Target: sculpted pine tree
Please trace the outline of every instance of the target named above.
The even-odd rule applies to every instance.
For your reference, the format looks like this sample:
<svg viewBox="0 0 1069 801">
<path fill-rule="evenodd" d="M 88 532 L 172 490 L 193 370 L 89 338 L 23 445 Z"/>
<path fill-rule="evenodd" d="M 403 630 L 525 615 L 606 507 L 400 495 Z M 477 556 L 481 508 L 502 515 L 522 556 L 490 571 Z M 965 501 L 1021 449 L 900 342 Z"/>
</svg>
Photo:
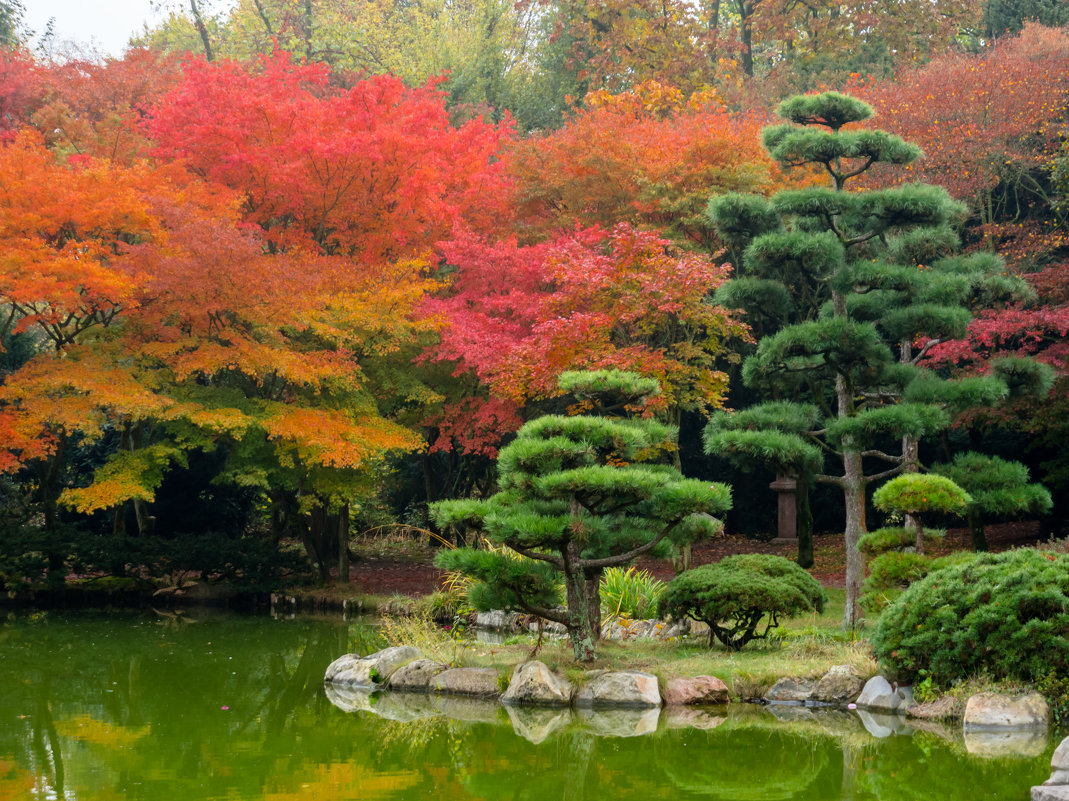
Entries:
<svg viewBox="0 0 1069 801">
<path fill-rule="evenodd" d="M 580 406 L 597 414 L 543 416 L 523 426 L 512 443 L 501 450 L 498 462 L 500 491 L 487 500 L 451 500 L 431 505 L 438 526 L 474 529 L 493 545 L 508 547 L 498 551 L 465 548 L 443 552 L 436 561 L 440 567 L 462 571 L 478 580 L 469 597 L 477 608 L 510 608 L 525 611 L 566 626 L 578 661 L 593 661 L 600 632 L 600 577 L 605 568 L 625 564 L 646 553 L 666 553 L 673 547 L 719 531 L 719 523 L 712 516 L 731 508 L 730 489 L 726 485 L 684 478 L 672 464 L 677 431 L 652 419 L 632 416 L 659 392 L 657 381 L 614 370 L 564 373 L 560 378 L 561 389 L 577 397 Z M 556 608 L 561 579 L 564 585 L 566 609 Z"/>
<path fill-rule="evenodd" d="M 952 256 L 959 243 L 952 225 L 964 209 L 939 187 L 917 183 L 879 191 L 846 192 L 847 183 L 878 163 L 905 165 L 921 156 L 919 148 L 883 131 L 844 127 L 871 117 L 870 106 L 837 92 L 789 98 L 777 110 L 788 122 L 767 128 L 762 138 L 772 157 L 785 167 L 819 166 L 832 178 L 832 187 L 780 192 L 771 199 L 731 194 L 710 202 L 709 218 L 737 257 L 739 276 L 717 292 L 718 303 L 745 311 L 762 339 L 743 367 L 743 382 L 771 400 L 736 415 L 716 415 L 706 432 L 706 447 L 744 464 L 761 462 L 789 475 L 837 486 L 844 492 L 847 600 L 844 623 L 851 628 L 859 621 L 858 601 L 864 566 L 856 544 L 865 531 L 866 487 L 901 472 L 916 469 L 918 440 L 949 425 L 948 411 L 977 403 L 993 403 L 1008 393 L 1007 384 L 996 375 L 947 382 L 919 365 L 933 346 L 961 336 L 972 317 L 968 307 L 1004 303 L 1026 291 L 1020 281 L 1003 277 L 1000 260 L 992 255 Z M 828 457 L 841 467 L 821 473 Z"/>
</svg>

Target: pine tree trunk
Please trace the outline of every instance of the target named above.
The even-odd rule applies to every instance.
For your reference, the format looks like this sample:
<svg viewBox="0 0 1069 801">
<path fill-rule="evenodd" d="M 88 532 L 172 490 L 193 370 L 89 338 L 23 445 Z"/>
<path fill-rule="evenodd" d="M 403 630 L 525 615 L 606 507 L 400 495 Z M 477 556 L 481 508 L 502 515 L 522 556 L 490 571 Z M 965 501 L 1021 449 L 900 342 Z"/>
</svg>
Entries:
<svg viewBox="0 0 1069 801">
<path fill-rule="evenodd" d="M 974 510 L 967 511 L 967 521 L 971 534 L 974 551 L 980 552 L 984 552 L 988 551 L 988 545 L 982 520 L 978 512 Z"/>
<path fill-rule="evenodd" d="M 859 539 L 866 533 L 865 520 L 866 496 L 861 454 L 856 451 L 844 451 L 843 458 L 845 473 L 842 486 L 844 493 L 846 515 L 845 528 L 846 564 L 846 601 L 843 626 L 851 630 L 857 627 L 861 619 L 859 604 L 862 583 L 864 576 L 864 561 L 858 546 Z"/>
<path fill-rule="evenodd" d="M 796 519 L 798 543 L 798 562 L 800 566 L 807 569 L 813 566 L 814 562 L 813 541 L 813 517 L 810 502 L 810 486 L 804 479 L 798 479 L 796 487 Z"/>
<path fill-rule="evenodd" d="M 564 551 L 564 572 L 568 618 L 567 630 L 573 647 L 574 658 L 580 662 L 592 662 L 595 658 L 595 649 L 597 638 L 591 622 L 590 601 L 587 580 L 580 566 L 580 547 L 576 542 L 569 542 Z"/>
</svg>

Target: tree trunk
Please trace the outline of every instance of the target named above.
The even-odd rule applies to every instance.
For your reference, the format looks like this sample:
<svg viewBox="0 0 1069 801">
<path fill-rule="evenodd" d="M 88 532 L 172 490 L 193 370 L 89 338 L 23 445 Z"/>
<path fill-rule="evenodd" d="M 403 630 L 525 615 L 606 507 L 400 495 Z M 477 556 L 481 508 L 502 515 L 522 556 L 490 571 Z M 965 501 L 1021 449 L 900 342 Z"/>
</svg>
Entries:
<svg viewBox="0 0 1069 801">
<path fill-rule="evenodd" d="M 210 40 L 197 0 L 189 0 L 190 4 L 190 8 L 193 18 L 195 27 L 200 37 L 205 54 L 206 60 L 210 62 L 214 60 L 214 52 Z"/>
<path fill-rule="evenodd" d="M 810 486 L 806 480 L 798 478 L 796 488 L 796 518 L 798 545 L 798 562 L 800 566 L 807 569 L 813 566 L 814 562 L 813 541 L 813 517 L 810 502 Z"/>
<path fill-rule="evenodd" d="M 599 569 L 592 574 L 585 577 L 585 588 L 587 599 L 587 611 L 594 642 L 599 642 L 601 634 L 601 612 L 600 589 L 601 578 L 603 571 Z"/>
<path fill-rule="evenodd" d="M 971 534 L 974 551 L 981 552 L 985 552 L 989 550 L 983 523 L 979 513 L 975 510 L 971 510 L 967 512 L 967 521 Z"/>
<path fill-rule="evenodd" d="M 564 572 L 568 618 L 567 630 L 573 647 L 574 658 L 580 662 L 592 662 L 595 658 L 595 648 L 597 639 L 591 622 L 590 601 L 586 578 L 580 566 L 580 546 L 573 541 L 568 543 L 564 550 Z"/>
<path fill-rule="evenodd" d="M 752 28 L 753 0 L 738 0 L 737 5 L 740 17 L 740 26 L 741 58 L 743 71 L 748 76 L 752 77 L 754 73 L 752 46 Z"/>
<path fill-rule="evenodd" d="M 866 533 L 865 522 L 866 495 L 861 453 L 854 451 L 844 451 L 843 458 L 845 473 L 842 485 L 844 493 L 846 518 L 844 531 L 846 551 L 846 601 L 843 624 L 846 629 L 854 630 L 861 621 L 859 602 L 864 574 L 864 560 L 858 546 L 859 539 Z"/>
<path fill-rule="evenodd" d="M 915 549 L 918 554 L 923 554 L 924 547 L 923 540 L 923 530 L 920 518 L 917 516 L 913 516 L 913 523 L 915 530 Z"/>
<path fill-rule="evenodd" d="M 338 584 L 350 584 L 349 539 L 349 505 L 343 505 L 339 510 L 337 517 L 338 561 Z"/>
</svg>

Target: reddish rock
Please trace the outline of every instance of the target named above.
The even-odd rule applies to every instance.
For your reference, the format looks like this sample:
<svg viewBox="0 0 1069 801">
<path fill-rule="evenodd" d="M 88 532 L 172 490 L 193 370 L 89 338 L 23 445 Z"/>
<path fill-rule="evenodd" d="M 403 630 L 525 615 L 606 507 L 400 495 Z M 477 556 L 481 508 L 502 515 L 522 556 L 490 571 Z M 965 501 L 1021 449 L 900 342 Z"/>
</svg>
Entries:
<svg viewBox="0 0 1069 801">
<path fill-rule="evenodd" d="M 664 692 L 665 703 L 670 706 L 709 704 L 723 704 L 729 701 L 729 691 L 724 682 L 714 676 L 699 676 L 691 678 L 675 678 L 668 680 Z"/>
</svg>

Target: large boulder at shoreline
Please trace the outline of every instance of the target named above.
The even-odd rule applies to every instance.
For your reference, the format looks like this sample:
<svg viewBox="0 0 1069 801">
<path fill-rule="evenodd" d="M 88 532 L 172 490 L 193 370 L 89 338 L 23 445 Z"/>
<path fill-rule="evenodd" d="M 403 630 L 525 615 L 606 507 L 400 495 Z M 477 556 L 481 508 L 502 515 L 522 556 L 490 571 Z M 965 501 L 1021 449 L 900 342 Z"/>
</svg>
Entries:
<svg viewBox="0 0 1069 801">
<path fill-rule="evenodd" d="M 881 712 L 900 711 L 904 712 L 914 701 L 911 687 L 893 685 L 882 676 L 877 675 L 871 678 L 865 685 L 856 702 L 857 708 Z"/>
<path fill-rule="evenodd" d="M 503 704 L 514 705 L 569 706 L 574 692 L 572 684 L 564 678 L 554 673 L 544 664 L 539 661 L 530 661 L 516 666 L 514 670 L 507 691 L 500 697 Z"/>
<path fill-rule="evenodd" d="M 1048 786 L 1035 786 L 1031 788 L 1031 801 L 1069 801 L 1069 786 L 1064 785 Z"/>
<path fill-rule="evenodd" d="M 492 668 L 454 668 L 443 671 L 431 679 L 430 689 L 438 693 L 488 698 L 498 696 L 500 692 L 498 682 L 498 671 Z"/>
<path fill-rule="evenodd" d="M 796 702 L 803 702 L 811 699 L 817 688 L 817 680 L 794 677 L 784 677 L 777 681 L 764 695 L 765 700 L 775 703 Z"/>
<path fill-rule="evenodd" d="M 448 669 L 447 665 L 427 659 L 417 659 L 398 669 L 389 679 L 388 684 L 390 690 L 416 692 L 424 692 L 428 690 L 434 677 Z"/>
<path fill-rule="evenodd" d="M 595 709 L 586 707 L 576 710 L 576 716 L 583 725 L 601 737 L 634 737 L 656 732 L 661 711 L 659 707 L 653 708 L 607 708 Z"/>
<path fill-rule="evenodd" d="M 607 671 L 595 673 L 576 695 L 574 704 L 579 707 L 661 707 L 661 696 L 657 678 L 651 674 L 637 671 Z"/>
<path fill-rule="evenodd" d="M 325 682 L 337 685 L 375 687 L 385 684 L 398 669 L 422 656 L 419 650 L 411 646 L 393 646 L 364 657 L 354 654 L 346 654 L 333 661 L 328 667 L 325 674 Z"/>
<path fill-rule="evenodd" d="M 1032 729 L 1047 728 L 1049 720 L 1049 707 L 1043 696 L 1037 693 L 1032 693 L 1016 696 L 1011 696 L 992 693 L 980 693 L 970 697 L 966 704 L 963 723 L 965 729 Z"/>
<path fill-rule="evenodd" d="M 536 745 L 547 739 L 550 735 L 569 724 L 572 718 L 572 713 L 570 709 L 566 709 L 542 707 L 527 707 L 507 706 L 506 710 L 515 733 L 521 737 Z"/>
<path fill-rule="evenodd" d="M 865 685 L 865 679 L 851 665 L 835 665 L 819 681 L 812 696 L 813 700 L 823 702 L 844 704 L 854 701 L 861 693 Z"/>
<path fill-rule="evenodd" d="M 723 681 L 713 676 L 698 676 L 691 678 L 673 678 L 668 680 L 665 685 L 664 696 L 665 703 L 670 706 L 709 704 L 726 704 L 730 699 L 729 689 Z"/>
</svg>

